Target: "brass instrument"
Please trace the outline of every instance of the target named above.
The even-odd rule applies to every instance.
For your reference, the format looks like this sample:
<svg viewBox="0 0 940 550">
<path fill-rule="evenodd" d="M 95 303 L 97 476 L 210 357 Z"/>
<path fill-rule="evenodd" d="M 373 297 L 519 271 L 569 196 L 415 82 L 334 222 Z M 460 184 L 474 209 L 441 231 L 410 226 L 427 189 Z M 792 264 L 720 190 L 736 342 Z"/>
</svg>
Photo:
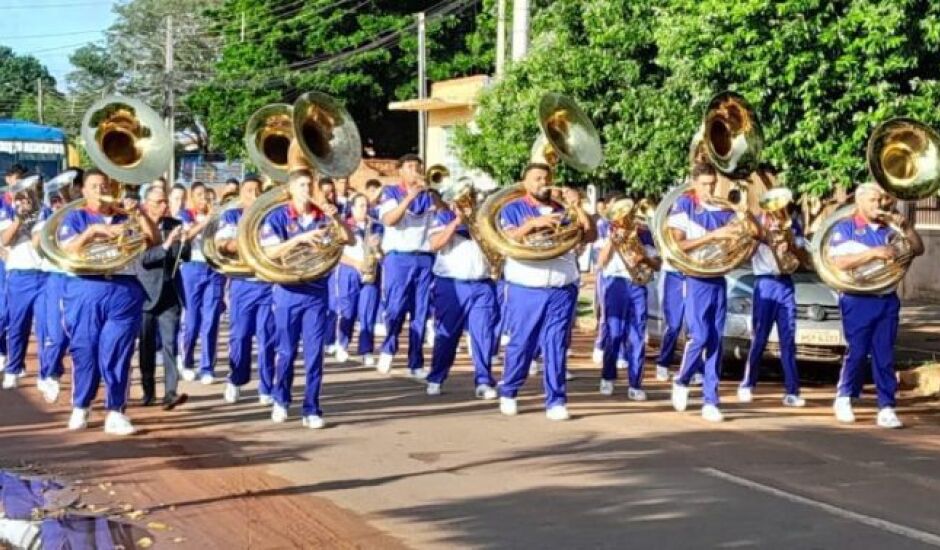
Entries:
<svg viewBox="0 0 940 550">
<path fill-rule="evenodd" d="M 570 98 L 556 93 L 550 93 L 543 96 L 539 104 L 538 117 L 541 133 L 533 146 L 530 161 L 544 163 L 554 166 L 560 161 L 579 171 L 589 172 L 597 168 L 603 160 L 602 148 L 597 130 L 584 111 Z M 476 211 L 474 227 L 479 231 L 479 242 L 484 243 L 498 256 L 522 260 L 547 260 L 563 255 L 581 244 L 584 232 L 576 221 L 580 204 L 564 204 L 566 211 L 561 222 L 553 228 L 527 236 L 526 242 L 518 242 L 506 235 L 499 223 L 500 213 L 505 205 L 527 194 L 520 183 L 492 193 Z"/>
<path fill-rule="evenodd" d="M 288 174 L 296 169 L 309 168 L 316 174 L 334 177 L 347 177 L 359 166 L 361 159 L 361 143 L 358 130 L 347 110 L 329 96 L 316 92 L 309 92 L 298 98 L 291 110 L 292 141 L 286 156 Z M 238 254 L 260 279 L 273 283 L 293 284 L 317 279 L 329 272 L 341 258 L 344 245 L 344 230 L 335 219 L 324 238 L 316 244 L 299 246 L 283 257 L 275 260 L 267 255 L 260 243 L 260 230 L 263 222 L 274 209 L 283 206 L 291 197 L 284 186 L 277 186 L 265 192 L 244 212 L 238 227 Z M 313 204 L 322 210 L 322 206 L 311 200 Z"/>
<path fill-rule="evenodd" d="M 891 196 L 905 200 L 918 200 L 935 194 L 940 187 L 940 136 L 930 127 L 911 119 L 895 118 L 881 124 L 873 132 L 868 141 L 866 159 L 869 171 L 874 181 Z M 838 209 L 823 221 L 813 237 L 812 246 L 813 259 L 818 273 L 826 284 L 838 291 L 861 294 L 878 294 L 896 286 L 906 274 L 913 259 L 912 245 L 905 235 L 900 216 L 886 212 L 879 218 L 894 231 L 887 245 L 895 251 L 893 260 L 876 260 L 850 270 L 841 270 L 830 261 L 829 245 L 833 229 L 839 222 L 855 214 L 856 206 L 849 204 Z"/>
<path fill-rule="evenodd" d="M 669 214 L 675 202 L 692 188 L 691 183 L 683 183 L 670 190 L 656 208 L 651 228 L 658 250 L 665 261 L 687 275 L 706 278 L 723 276 L 740 265 L 752 256 L 758 244 L 757 238 L 760 233 L 756 223 L 747 210 L 746 188 L 736 185 L 743 195 L 737 204 L 720 197 L 710 197 L 701 201 L 708 207 L 735 211 L 735 220 L 731 222 L 738 229 L 733 237 L 705 245 L 688 254 L 680 250 L 668 227 Z M 690 145 L 689 159 L 691 164 L 703 162 L 712 164 L 721 172 L 733 180 L 741 179 L 757 168 L 763 146 L 762 130 L 753 110 L 743 97 L 732 92 L 724 92 L 717 95 L 710 101 L 702 122 Z"/>
<path fill-rule="evenodd" d="M 19 180 L 10 187 L 9 192 L 13 197 L 15 211 L 15 215 L 20 221 L 19 231 L 29 234 L 32 228 L 38 221 L 41 212 L 40 193 L 38 186 L 41 180 L 40 175 L 32 175 Z M 22 210 L 19 203 L 24 200 L 28 202 L 28 210 Z"/>
<path fill-rule="evenodd" d="M 606 215 L 610 223 L 610 238 L 616 251 L 620 256 L 632 282 L 638 285 L 646 285 L 652 278 L 655 271 L 654 266 L 639 238 L 639 224 L 647 222 L 653 214 L 654 206 L 648 200 L 643 199 L 635 203 L 630 199 L 621 199 L 611 204 Z M 628 255 L 639 259 L 633 266 L 627 260 Z"/>
<path fill-rule="evenodd" d="M 362 268 L 360 276 L 362 284 L 374 284 L 377 279 L 378 265 L 379 257 L 370 240 L 373 236 L 371 232 L 372 219 L 367 217 L 366 222 L 363 239 L 363 250 L 364 254 Z"/>
<path fill-rule="evenodd" d="M 795 252 L 796 246 L 792 231 L 792 220 L 787 209 L 793 200 L 793 193 L 788 188 L 773 188 L 764 193 L 759 202 L 760 207 L 774 223 L 775 227 L 771 229 L 764 227 L 765 240 L 772 253 L 780 273 L 789 275 L 799 269 L 801 262 Z"/>
<path fill-rule="evenodd" d="M 226 212 L 243 207 L 237 195 L 236 195 L 226 202 L 211 215 L 203 231 L 205 236 L 202 241 L 202 252 L 208 264 L 214 269 L 220 273 L 230 277 L 251 277 L 253 273 L 250 267 L 242 261 L 237 253 L 232 254 L 220 248 L 216 240 L 216 236 L 222 219 Z"/>
<path fill-rule="evenodd" d="M 425 178 L 428 184 L 433 187 L 438 187 L 446 181 L 450 176 L 450 170 L 445 166 L 441 164 L 436 164 L 429 167 L 426 171 Z"/>
<path fill-rule="evenodd" d="M 173 151 L 173 143 L 159 115 L 139 100 L 110 95 L 97 101 L 86 111 L 82 121 L 81 134 L 87 152 L 93 163 L 113 180 L 113 184 L 138 185 L 151 181 L 166 171 Z M 123 269 L 147 248 L 147 239 L 136 211 L 129 213 L 115 207 L 111 208 L 115 214 L 127 216 L 122 233 L 113 238 L 98 238 L 88 243 L 77 255 L 66 253 L 59 244 L 58 233 L 62 221 L 68 213 L 85 205 L 85 199 L 79 199 L 62 207 L 51 216 L 40 232 L 40 243 L 43 256 L 62 269 L 79 275 L 107 275 Z M 117 204 L 121 189 L 113 190 L 116 194 L 102 197 L 103 202 Z"/>
<path fill-rule="evenodd" d="M 481 238 L 480 232 L 477 226 L 478 203 L 474 186 L 471 178 L 462 178 L 441 189 L 441 200 L 459 212 L 470 235 L 480 248 L 489 265 L 491 278 L 496 281 L 501 277 L 503 268 L 504 258 L 493 248 L 489 242 Z"/>
</svg>

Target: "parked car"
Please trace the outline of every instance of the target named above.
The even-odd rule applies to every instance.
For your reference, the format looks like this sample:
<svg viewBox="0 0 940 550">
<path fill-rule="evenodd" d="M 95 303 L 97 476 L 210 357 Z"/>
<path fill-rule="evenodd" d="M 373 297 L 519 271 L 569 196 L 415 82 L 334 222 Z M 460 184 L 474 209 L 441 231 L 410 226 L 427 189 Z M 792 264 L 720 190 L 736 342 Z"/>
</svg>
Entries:
<svg viewBox="0 0 940 550">
<path fill-rule="evenodd" d="M 832 363 L 841 363 L 846 348 L 837 293 L 825 285 L 815 272 L 798 272 L 793 275 L 796 291 L 797 309 L 796 351 L 798 360 Z M 746 360 L 753 332 L 751 314 L 752 298 L 755 277 L 749 268 L 735 270 L 727 275 L 728 306 L 724 337 L 724 353 L 727 358 Z M 660 297 L 663 290 L 663 273 L 657 273 L 655 281 L 650 284 L 648 296 L 648 332 L 650 341 L 660 342 L 664 328 Z M 780 350 L 777 332 L 774 326 L 764 353 L 765 357 L 779 358 Z"/>
</svg>

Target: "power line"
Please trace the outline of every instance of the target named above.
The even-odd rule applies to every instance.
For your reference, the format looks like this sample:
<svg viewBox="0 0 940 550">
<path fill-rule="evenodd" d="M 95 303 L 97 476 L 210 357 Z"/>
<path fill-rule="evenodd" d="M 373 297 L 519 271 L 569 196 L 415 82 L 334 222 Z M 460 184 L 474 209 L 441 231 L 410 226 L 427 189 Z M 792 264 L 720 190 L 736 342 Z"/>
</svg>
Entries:
<svg viewBox="0 0 940 550">
<path fill-rule="evenodd" d="M 109 0 L 105 1 L 90 1 L 68 2 L 61 2 L 49 4 L 26 4 L 18 5 L 0 6 L 0 11 L 25 10 L 39 10 L 53 8 L 58 9 L 75 7 L 96 6 L 96 5 L 113 4 L 113 2 Z"/>
</svg>

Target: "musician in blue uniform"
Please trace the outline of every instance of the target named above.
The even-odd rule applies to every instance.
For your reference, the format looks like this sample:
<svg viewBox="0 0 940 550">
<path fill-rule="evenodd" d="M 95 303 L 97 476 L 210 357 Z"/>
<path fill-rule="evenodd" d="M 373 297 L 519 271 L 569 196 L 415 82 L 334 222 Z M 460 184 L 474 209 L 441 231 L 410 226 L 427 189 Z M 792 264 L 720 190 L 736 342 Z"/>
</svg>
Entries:
<svg viewBox="0 0 940 550">
<path fill-rule="evenodd" d="M 685 320 L 689 333 L 682 359 L 681 368 L 672 386 L 672 403 L 676 411 L 683 411 L 687 408 L 690 383 L 695 372 L 702 370 L 704 374 L 702 418 L 709 421 L 720 422 L 724 419 L 719 407 L 719 383 L 722 342 L 726 317 L 726 277 L 702 277 L 686 276 Z M 691 178 L 693 189 L 678 199 L 670 211 L 667 224 L 680 250 L 694 257 L 706 251 L 718 241 L 734 238 L 740 229 L 735 223 L 736 211 L 715 205 L 708 200 L 713 195 L 717 180 L 715 168 L 708 164 L 695 164 L 692 169 Z"/>
<path fill-rule="evenodd" d="M 545 362 L 544 375 L 546 416 L 551 420 L 567 420 L 569 415 L 566 405 L 566 371 L 568 334 L 577 299 L 579 274 L 575 252 L 571 250 L 554 259 L 533 261 L 506 259 L 504 274 L 507 284 L 507 327 L 511 336 L 506 348 L 503 382 L 499 387 L 501 413 L 514 416 L 518 411 L 516 397 L 527 377 L 538 348 Z M 549 165 L 533 163 L 524 168 L 522 182 L 526 195 L 505 205 L 501 212 L 500 224 L 509 237 L 519 242 L 536 233 L 563 224 L 579 224 L 583 232 L 583 243 L 593 242 L 596 237 L 596 225 L 584 211 L 577 209 L 577 219 L 565 219 L 563 206 L 551 198 L 550 189 L 552 174 Z M 564 200 L 576 203 L 579 199 L 576 191 L 568 189 Z"/>
<path fill-rule="evenodd" d="M 878 294 L 841 293 L 839 299 L 845 337 L 848 345 L 837 388 L 837 395 L 833 406 L 837 421 L 848 423 L 856 421 L 851 401 L 870 355 L 877 396 L 878 413 L 876 425 L 887 428 L 901 428 L 902 424 L 895 411 L 897 385 L 893 353 L 898 329 L 900 304 L 895 287 Z M 884 192 L 876 183 L 864 183 L 855 192 L 856 211 L 853 216 L 839 222 L 832 228 L 829 246 L 829 259 L 839 270 L 848 271 L 880 266 L 895 259 L 897 250 L 888 244 L 896 237 L 895 230 L 887 224 L 881 203 Z M 924 253 L 924 246 L 918 234 L 898 215 L 894 221 L 898 224 L 911 244 L 911 252 L 915 257 Z"/>
<path fill-rule="evenodd" d="M 805 401 L 800 395 L 799 376 L 796 359 L 796 294 L 792 276 L 781 271 L 770 245 L 769 236 L 776 232 L 786 230 L 791 232 L 795 250 L 789 250 L 787 243 L 781 243 L 777 254 L 794 253 L 799 260 L 805 261 L 805 242 L 800 224 L 794 219 L 789 229 L 781 229 L 779 221 L 767 213 L 759 215 L 758 221 L 762 229 L 762 238 L 751 260 L 755 280 L 752 303 L 752 339 L 743 377 L 737 392 L 738 401 L 746 403 L 753 400 L 752 392 L 757 383 L 761 360 L 772 329 L 776 324 L 784 378 L 785 392 L 782 405 L 789 407 L 805 407 Z"/>
<path fill-rule="evenodd" d="M 668 381 L 670 376 L 670 367 L 674 358 L 675 352 L 683 327 L 685 315 L 686 289 L 686 276 L 674 268 L 664 259 L 662 265 L 663 274 L 661 278 L 660 299 L 664 328 L 660 345 L 660 349 L 656 364 L 656 379 L 660 381 Z M 694 374 L 692 384 L 696 383 L 694 377 L 699 376 L 699 372 Z"/>
<path fill-rule="evenodd" d="M 358 319 L 359 326 L 358 352 L 365 366 L 375 366 L 374 349 L 374 329 L 378 313 L 381 282 L 380 264 L 382 255 L 381 242 L 384 227 L 370 217 L 367 196 L 355 193 L 348 201 L 350 213 L 347 222 L 356 240 L 346 245 L 331 284 L 331 291 L 336 293 L 335 305 L 338 318 L 336 359 L 341 362 L 347 361 L 354 325 Z M 363 274 L 372 260 L 372 281 L 363 281 Z M 366 255 L 372 255 L 371 260 Z"/>
<path fill-rule="evenodd" d="M 273 290 L 273 307 L 277 342 L 273 394 L 274 402 L 271 418 L 274 422 L 284 422 L 288 417 L 288 409 L 292 401 L 291 391 L 294 375 L 294 363 L 301 338 L 303 339 L 304 367 L 306 384 L 302 408 L 302 424 L 309 429 L 318 429 L 325 426 L 319 401 L 323 370 L 323 356 L 327 326 L 328 292 L 326 276 L 312 281 L 293 284 L 276 284 Z M 298 247 L 307 246 L 319 242 L 326 237 L 333 223 L 337 222 L 341 229 L 340 242 L 351 242 L 351 235 L 345 224 L 341 223 L 335 206 L 321 201 L 322 211 L 310 200 L 316 184 L 315 174 L 309 169 L 296 169 L 288 177 L 289 203 L 276 208 L 265 217 L 261 229 L 261 244 L 269 257 L 276 260 L 285 256 Z"/>
<path fill-rule="evenodd" d="M 8 250 L 4 247 L 0 247 L 0 370 L 5 369 L 7 361 L 7 305 L 6 280 L 6 270 L 5 266 Z M 13 196 L 9 189 L 25 176 L 26 172 L 25 168 L 18 164 L 14 164 L 6 171 L 4 179 L 6 186 L 5 192 L 0 197 L 0 208 L 10 220 L 14 217 Z"/>
<path fill-rule="evenodd" d="M 192 243 L 191 259 L 180 266 L 184 290 L 184 313 L 182 333 L 182 373 L 184 380 L 191 381 L 196 380 L 195 361 L 195 350 L 197 335 L 201 343 L 201 353 L 198 374 L 201 383 L 207 385 L 214 383 L 218 333 L 223 305 L 224 277 L 209 266 L 202 252 L 203 231 L 212 214 L 212 206 L 208 200 L 206 186 L 200 182 L 195 182 L 190 189 L 192 207 L 179 212 L 185 234 L 185 240 Z"/>
<path fill-rule="evenodd" d="M 603 319 L 606 335 L 604 343 L 601 380 L 599 390 L 602 395 L 613 395 L 620 353 L 627 349 L 628 386 L 627 399 L 637 401 L 645 401 L 648 397 L 642 388 L 646 346 L 647 304 L 647 286 L 631 278 L 630 268 L 636 270 L 641 261 L 647 262 L 651 270 L 658 270 L 661 264 L 650 232 L 646 225 L 637 225 L 637 236 L 643 248 L 645 260 L 631 249 L 626 257 L 617 250 L 615 240 L 628 238 L 622 229 L 613 227 L 609 230 L 621 232 L 604 239 L 598 255 L 598 266 L 602 271 L 605 282 L 604 290 L 602 295 Z"/>
<path fill-rule="evenodd" d="M 398 163 L 402 183 L 383 188 L 378 207 L 379 217 L 385 227 L 382 246 L 386 254 L 383 263 L 383 302 L 385 306 L 386 335 L 377 367 L 377 371 L 388 374 L 391 370 L 393 357 L 398 352 L 398 337 L 407 314 L 410 318 L 408 365 L 410 375 L 419 379 L 425 378 L 423 349 L 428 313 L 434 256 L 429 249 L 428 232 L 435 218 L 438 207 L 431 193 L 426 189 L 422 175 L 423 161 L 417 155 L 404 155 Z"/>
<path fill-rule="evenodd" d="M 272 308 L 272 285 L 253 277 L 246 278 L 232 277 L 229 290 L 229 315 L 230 323 L 229 346 L 229 360 L 230 370 L 223 394 L 224 402 L 235 403 L 240 398 L 241 388 L 251 380 L 252 339 L 257 338 L 259 383 L 258 388 L 259 404 L 268 405 L 273 403 L 272 395 L 274 371 L 275 340 L 274 335 L 275 329 Z M 261 180 L 254 176 L 247 176 L 238 189 L 239 207 L 226 210 L 221 216 L 219 226 L 214 238 L 220 251 L 230 255 L 237 255 L 237 228 L 245 210 L 253 204 L 261 192 Z"/>
<path fill-rule="evenodd" d="M 9 249 L 6 264 L 6 287 L 3 291 L 7 294 L 7 342 L 8 360 L 4 371 L 3 389 L 11 389 L 16 387 L 18 379 L 25 370 L 26 351 L 35 319 L 40 333 L 44 334 L 44 301 L 41 297 L 46 275 L 41 269 L 41 260 L 32 240 L 32 230 L 41 213 L 42 207 L 36 188 L 40 182 L 39 176 L 32 176 L 17 182 L 10 190 L 14 194 L 12 209 L 0 209 L 0 242 Z"/>
<path fill-rule="evenodd" d="M 66 286 L 65 303 L 66 326 L 71 337 L 70 350 L 73 361 L 72 413 L 68 426 L 72 431 L 87 427 L 90 407 L 102 378 L 106 387 L 105 407 L 108 411 L 104 427 L 106 434 L 129 435 L 136 431 L 124 411 L 127 399 L 131 360 L 142 317 L 144 292 L 134 273 L 133 264 L 109 276 L 71 276 Z M 113 238 L 125 233 L 126 216 L 114 212 L 111 201 L 103 201 L 102 196 L 112 196 L 111 182 L 105 174 L 97 170 L 86 172 L 83 189 L 86 205 L 67 214 L 58 230 L 58 239 L 65 252 L 76 255 L 88 244 L 100 237 Z"/>
<path fill-rule="evenodd" d="M 432 295 L 435 323 L 432 367 L 427 377 L 427 395 L 438 395 L 453 365 L 459 340 L 465 329 L 469 332 L 474 374 L 475 396 L 482 399 L 496 399 L 495 383 L 491 372 L 495 333 L 493 329 L 498 319 L 496 287 L 491 277 L 490 265 L 478 243 L 473 240 L 462 213 L 455 207 L 439 210 L 431 233 L 430 242 L 431 250 L 437 253 L 433 269 L 435 279 Z"/>
</svg>

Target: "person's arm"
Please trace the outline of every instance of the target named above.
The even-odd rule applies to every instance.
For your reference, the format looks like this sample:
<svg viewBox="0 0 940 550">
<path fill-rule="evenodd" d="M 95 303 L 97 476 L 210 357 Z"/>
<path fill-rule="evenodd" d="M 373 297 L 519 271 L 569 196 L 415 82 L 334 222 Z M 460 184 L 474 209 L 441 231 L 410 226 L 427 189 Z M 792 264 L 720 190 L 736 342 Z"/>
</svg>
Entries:
<svg viewBox="0 0 940 550">
<path fill-rule="evenodd" d="M 903 226 L 904 232 L 904 236 L 911 242 L 911 251 L 914 257 L 918 257 L 924 254 L 925 250 L 925 247 L 919 233 L 910 225 Z"/>
<path fill-rule="evenodd" d="M 60 245 L 64 252 L 71 254 L 78 254 L 81 249 L 87 244 L 96 238 L 101 237 L 109 238 L 116 237 L 122 233 L 124 229 L 122 224 L 111 225 L 103 224 L 94 224 L 89 226 L 79 234 Z"/>
<path fill-rule="evenodd" d="M 862 252 L 836 255 L 829 258 L 832 264 L 842 271 L 850 270 L 878 259 L 887 260 L 894 258 L 894 251 L 887 246 L 872 248 Z"/>
<path fill-rule="evenodd" d="M 430 251 L 433 252 L 437 252 L 447 246 L 456 233 L 458 228 L 462 222 L 462 218 L 458 215 L 453 220 L 430 235 L 429 241 Z"/>
<path fill-rule="evenodd" d="M 674 227 L 668 228 L 669 233 L 681 252 L 689 253 L 701 247 L 729 236 L 729 229 L 727 225 L 723 227 L 707 233 L 703 237 L 688 239 L 685 231 Z"/>
<path fill-rule="evenodd" d="M 393 226 L 398 224 L 405 215 L 410 205 L 424 188 L 409 188 L 407 193 L 403 199 L 393 208 L 382 215 L 381 218 L 382 223 L 387 226 Z"/>
<path fill-rule="evenodd" d="M 3 246 L 12 246 L 16 238 L 16 236 L 21 226 L 21 221 L 19 216 L 15 216 L 10 220 L 5 220 L 4 222 L 0 222 L 5 226 L 0 234 L 0 240 Z"/>
<path fill-rule="evenodd" d="M 503 229 L 509 238 L 518 242 L 522 241 L 527 235 L 539 229 L 555 226 L 560 222 L 562 214 L 550 214 L 546 215 L 528 218 L 527 220 L 517 227 L 508 227 Z"/>
<path fill-rule="evenodd" d="M 595 220 L 582 209 L 578 208 L 575 211 L 578 217 L 577 221 L 583 230 L 582 243 L 585 244 L 594 242 L 597 238 L 598 234 Z"/>
<path fill-rule="evenodd" d="M 603 270 L 613 258 L 615 253 L 613 242 L 613 238 L 608 238 L 601 247 L 598 253 L 598 264 Z"/>
</svg>

